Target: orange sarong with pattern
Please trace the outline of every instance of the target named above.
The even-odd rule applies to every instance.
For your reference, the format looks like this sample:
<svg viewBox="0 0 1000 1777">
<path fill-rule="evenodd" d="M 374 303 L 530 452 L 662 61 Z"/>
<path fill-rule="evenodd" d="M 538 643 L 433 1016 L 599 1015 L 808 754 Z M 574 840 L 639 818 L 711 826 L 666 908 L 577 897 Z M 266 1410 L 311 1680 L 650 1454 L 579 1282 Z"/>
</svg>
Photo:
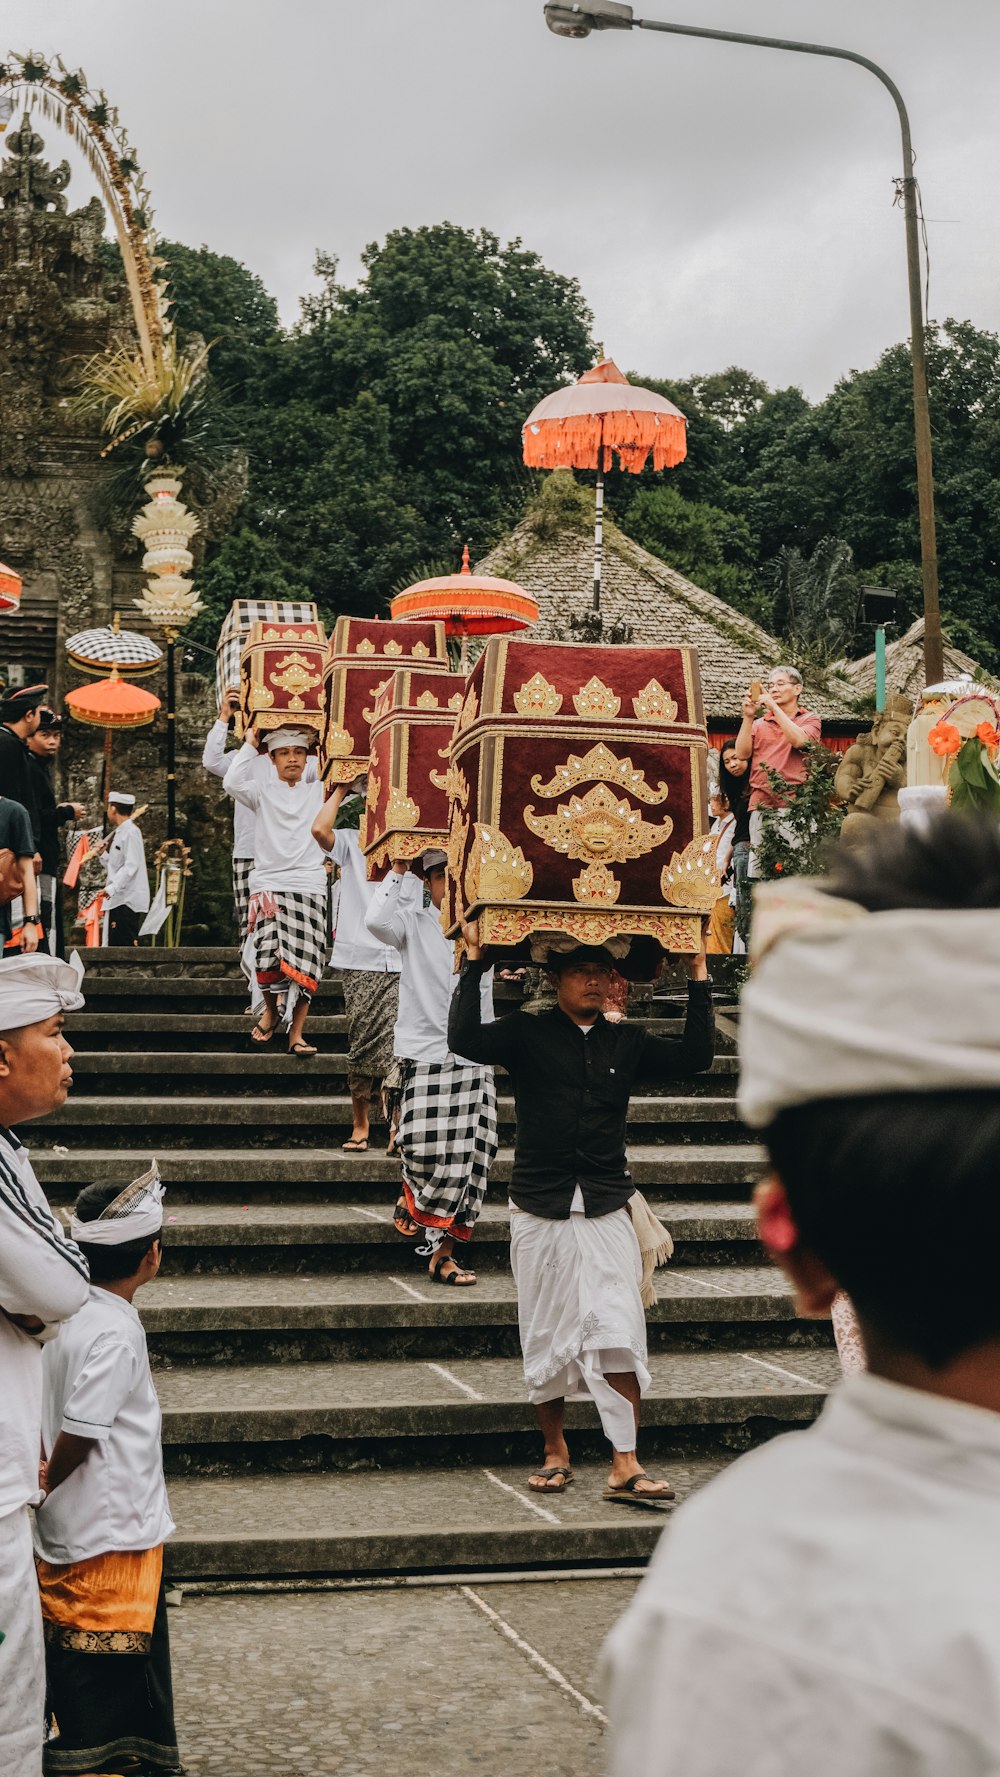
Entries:
<svg viewBox="0 0 1000 1777">
<path fill-rule="evenodd" d="M 46 1637 L 76 1651 L 149 1653 L 163 1565 L 163 1546 L 149 1550 L 140 1552 L 113 1551 L 69 1564 L 53 1564 L 35 1557 Z"/>
</svg>

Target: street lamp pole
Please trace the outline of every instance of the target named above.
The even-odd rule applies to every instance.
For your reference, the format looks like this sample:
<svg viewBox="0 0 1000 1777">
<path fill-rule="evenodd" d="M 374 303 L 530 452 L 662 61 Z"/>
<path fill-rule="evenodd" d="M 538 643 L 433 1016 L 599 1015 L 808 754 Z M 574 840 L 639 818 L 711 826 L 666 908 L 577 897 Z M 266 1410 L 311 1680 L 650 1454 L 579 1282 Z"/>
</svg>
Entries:
<svg viewBox="0 0 1000 1777">
<path fill-rule="evenodd" d="M 549 0 L 544 9 L 548 25 L 558 36 L 585 37 L 593 30 L 633 29 L 800 53 L 851 62 L 868 70 L 882 83 L 894 101 L 901 127 L 903 174 L 900 184 L 905 226 L 913 386 L 914 426 L 924 614 L 924 656 L 926 684 L 938 683 L 944 676 L 934 499 L 933 460 L 928 397 L 916 182 L 910 124 L 903 97 L 891 77 L 874 61 L 856 52 L 825 45 L 633 17 L 632 8 L 615 0 L 582 0 L 577 4 Z"/>
</svg>

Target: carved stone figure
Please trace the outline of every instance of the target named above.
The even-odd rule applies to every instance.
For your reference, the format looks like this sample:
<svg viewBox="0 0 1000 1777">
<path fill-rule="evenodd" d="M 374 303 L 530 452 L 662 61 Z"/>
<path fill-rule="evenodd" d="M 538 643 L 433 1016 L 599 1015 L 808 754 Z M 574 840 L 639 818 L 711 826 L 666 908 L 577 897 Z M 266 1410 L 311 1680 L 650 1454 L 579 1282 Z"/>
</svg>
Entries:
<svg viewBox="0 0 1000 1777">
<path fill-rule="evenodd" d="M 911 715 L 910 701 L 902 695 L 888 697 L 886 708 L 875 716 L 871 730 L 859 736 L 843 756 L 835 780 L 836 795 L 849 808 L 840 833 L 844 842 L 853 843 L 869 830 L 873 821 L 898 820 L 898 791 L 906 782 L 907 730 Z"/>
</svg>

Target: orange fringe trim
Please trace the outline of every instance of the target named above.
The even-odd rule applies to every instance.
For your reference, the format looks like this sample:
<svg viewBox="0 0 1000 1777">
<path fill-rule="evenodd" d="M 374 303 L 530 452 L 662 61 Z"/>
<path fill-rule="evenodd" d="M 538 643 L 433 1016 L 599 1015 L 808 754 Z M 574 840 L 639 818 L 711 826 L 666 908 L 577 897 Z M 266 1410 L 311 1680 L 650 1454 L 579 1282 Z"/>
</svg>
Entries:
<svg viewBox="0 0 1000 1777">
<path fill-rule="evenodd" d="M 288 963 L 280 961 L 280 970 L 282 975 L 293 980 L 312 995 L 316 992 L 318 985 L 317 980 L 296 969 Z"/>
<path fill-rule="evenodd" d="M 444 1229 L 455 1238 L 467 1242 L 472 1240 L 472 1230 L 455 1224 L 451 1218 L 434 1216 L 417 1208 L 411 1189 L 404 1175 L 402 1179 L 402 1188 L 408 1211 L 412 1219 L 422 1226 Z"/>
<path fill-rule="evenodd" d="M 540 420 L 523 432 L 523 459 L 527 467 L 546 469 L 565 467 L 597 470 L 599 451 L 603 450 L 603 470 L 611 470 L 616 452 L 622 469 L 637 474 L 644 468 L 651 454 L 653 467 L 658 470 L 676 466 L 687 457 L 686 422 L 683 416 L 629 410 Z"/>
</svg>

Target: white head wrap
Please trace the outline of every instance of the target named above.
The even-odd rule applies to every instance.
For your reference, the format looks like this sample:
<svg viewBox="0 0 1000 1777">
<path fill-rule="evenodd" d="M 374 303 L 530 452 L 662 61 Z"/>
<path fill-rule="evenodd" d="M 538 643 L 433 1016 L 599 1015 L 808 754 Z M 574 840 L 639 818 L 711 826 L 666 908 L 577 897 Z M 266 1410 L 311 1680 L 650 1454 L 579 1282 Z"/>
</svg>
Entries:
<svg viewBox="0 0 1000 1777">
<path fill-rule="evenodd" d="M 74 951 L 68 963 L 40 952 L 0 960 L 0 1033 L 12 1031 L 45 1021 L 59 1014 L 78 1010 L 84 1005 L 84 997 L 80 989 L 84 971 L 80 956 Z"/>
<path fill-rule="evenodd" d="M 312 730 L 287 725 L 270 731 L 265 735 L 265 745 L 268 753 L 272 753 L 277 749 L 283 747 L 303 747 L 308 749 L 315 737 Z"/>
<path fill-rule="evenodd" d="M 929 1091 L 1000 1090 L 1000 912 L 994 909 L 869 911 L 824 892 L 816 882 L 795 879 L 762 887 L 755 895 L 753 973 L 741 999 L 739 1114 L 748 1127 L 765 1128 L 782 1109 L 820 1099 Z"/>
<path fill-rule="evenodd" d="M 135 794 L 111 791 L 108 798 L 111 804 L 123 811 L 130 810 L 135 807 L 136 799 Z"/>
<path fill-rule="evenodd" d="M 155 1159 L 147 1171 L 129 1184 L 94 1220 L 82 1221 L 74 1214 L 70 1219 L 70 1235 L 74 1241 L 92 1245 L 118 1245 L 144 1237 L 151 1238 L 162 1229 L 162 1206 L 165 1189 Z"/>
</svg>

